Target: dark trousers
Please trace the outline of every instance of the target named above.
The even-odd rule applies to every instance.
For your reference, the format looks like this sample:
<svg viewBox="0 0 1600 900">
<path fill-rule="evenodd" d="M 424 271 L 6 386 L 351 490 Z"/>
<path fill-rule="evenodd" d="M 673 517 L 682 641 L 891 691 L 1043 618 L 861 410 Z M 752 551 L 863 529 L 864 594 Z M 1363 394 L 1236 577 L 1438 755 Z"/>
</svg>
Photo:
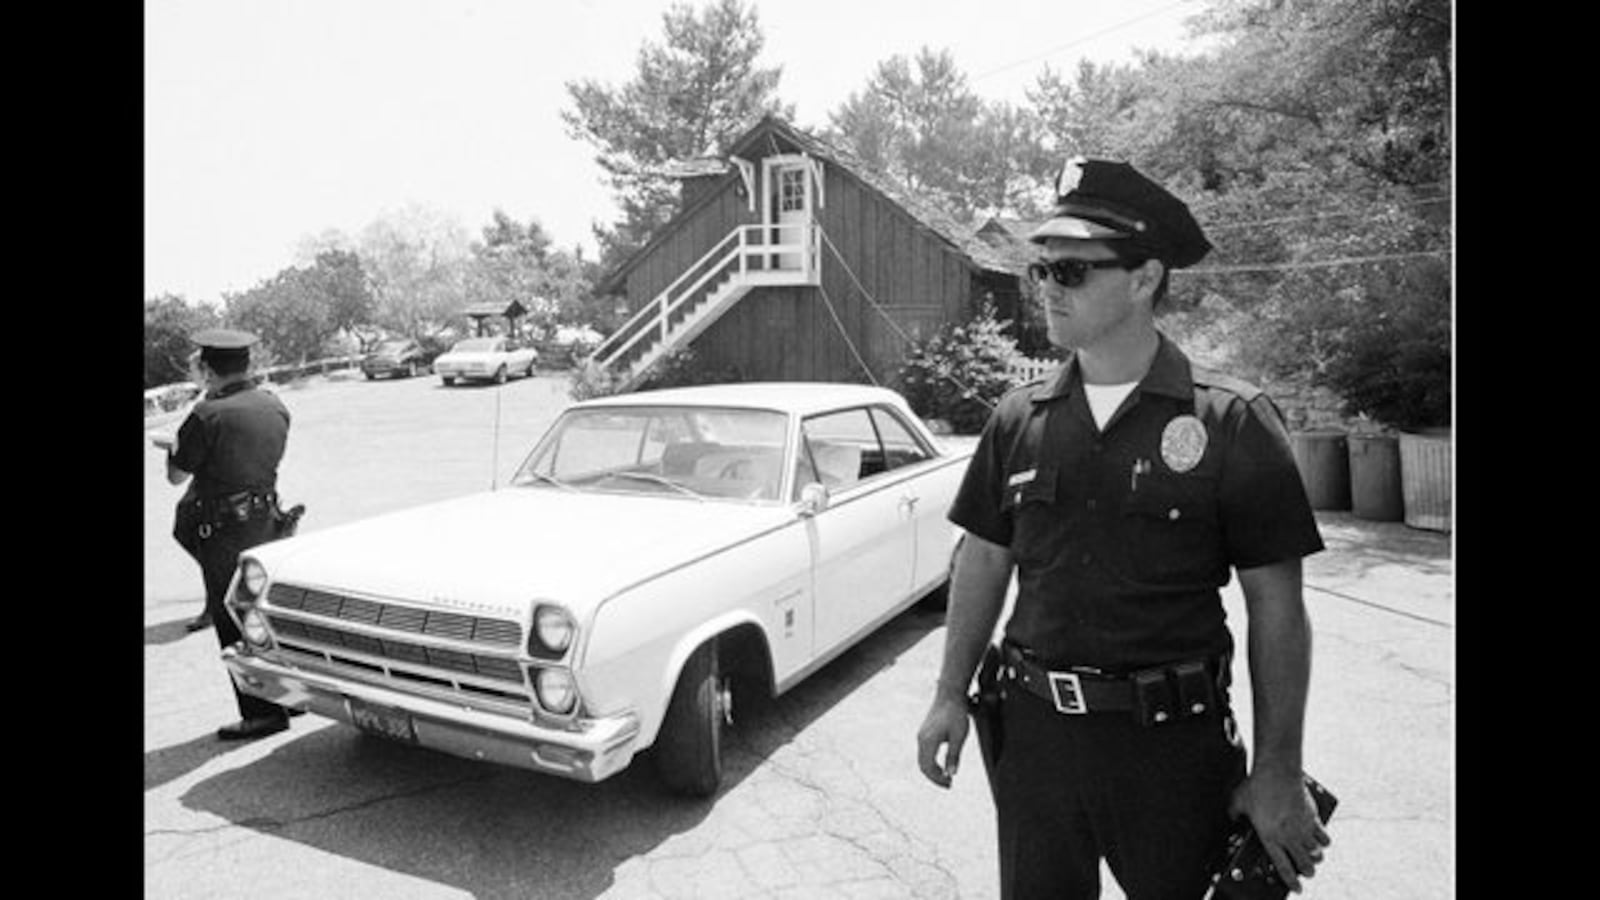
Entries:
<svg viewBox="0 0 1600 900">
<path fill-rule="evenodd" d="M 206 593 L 206 610 L 211 616 L 219 646 L 225 648 L 242 639 L 240 630 L 224 606 L 224 599 L 241 551 L 273 539 L 275 526 L 269 516 L 241 523 L 230 524 L 216 530 L 208 537 L 199 541 L 194 554 L 201 567 Z M 287 717 L 285 710 L 275 703 L 243 693 L 234 684 L 233 688 L 241 718 Z"/>
<path fill-rule="evenodd" d="M 1100 896 L 1100 861 L 1103 857 L 1129 900 L 1200 900 L 1209 886 L 1209 868 L 1221 858 L 1229 822 L 1226 809 L 1233 790 L 1245 776 L 1245 753 L 1229 716 L 1213 714 L 1152 726 L 1139 725 L 1131 713 L 1060 714 L 1044 700 L 1013 688 L 1002 705 L 1005 739 L 995 783 L 1002 899 L 1007 900 L 1093 900 Z"/>
</svg>

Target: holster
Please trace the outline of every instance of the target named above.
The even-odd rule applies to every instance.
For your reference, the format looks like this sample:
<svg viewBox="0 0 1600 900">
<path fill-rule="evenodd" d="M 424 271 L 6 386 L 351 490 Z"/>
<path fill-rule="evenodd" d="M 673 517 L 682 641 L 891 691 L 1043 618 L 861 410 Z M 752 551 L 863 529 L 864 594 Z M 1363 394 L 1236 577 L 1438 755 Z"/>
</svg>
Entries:
<svg viewBox="0 0 1600 900">
<path fill-rule="evenodd" d="M 1002 663 L 1000 646 L 991 643 L 985 650 L 978 667 L 974 692 L 969 696 L 968 703 L 980 753 L 993 790 L 998 772 L 997 765 L 1004 741 L 1000 671 Z"/>
</svg>

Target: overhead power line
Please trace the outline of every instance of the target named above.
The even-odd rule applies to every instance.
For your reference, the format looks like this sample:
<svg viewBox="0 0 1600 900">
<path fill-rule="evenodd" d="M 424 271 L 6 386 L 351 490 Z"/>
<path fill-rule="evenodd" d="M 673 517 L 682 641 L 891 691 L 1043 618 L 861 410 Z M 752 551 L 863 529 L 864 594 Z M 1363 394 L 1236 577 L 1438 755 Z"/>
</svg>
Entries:
<svg viewBox="0 0 1600 900">
<path fill-rule="evenodd" d="M 1062 51 L 1088 42 L 1141 21 L 1162 14 L 1185 4 L 1180 0 L 1144 14 L 1118 23 L 1055 47 L 1034 56 L 1015 61 L 973 76 L 971 80 L 976 81 L 1033 62 L 1050 57 Z"/>
<path fill-rule="evenodd" d="M 1273 225 L 1332 218 L 1367 215 L 1382 209 L 1382 205 L 1362 209 L 1358 209 L 1247 221 L 1223 222 L 1204 225 L 1205 230 L 1211 231 L 1269 225 Z M 1393 205 L 1425 205 L 1449 202 L 1451 198 L 1447 197 L 1395 201 Z"/>
<path fill-rule="evenodd" d="M 1451 250 L 1433 250 L 1354 257 L 1348 257 L 1326 260 L 1273 264 L 1257 264 L 1229 265 L 1192 269 L 1173 269 L 1173 275 L 1198 275 L 1280 271 L 1327 268 L 1350 265 L 1432 256 L 1450 256 Z"/>
</svg>

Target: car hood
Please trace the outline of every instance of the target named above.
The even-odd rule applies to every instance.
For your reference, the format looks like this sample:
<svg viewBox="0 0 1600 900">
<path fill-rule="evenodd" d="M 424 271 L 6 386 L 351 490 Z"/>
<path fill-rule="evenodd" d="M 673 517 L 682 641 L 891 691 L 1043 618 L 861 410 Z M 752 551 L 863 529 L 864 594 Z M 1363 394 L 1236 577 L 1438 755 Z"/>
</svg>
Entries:
<svg viewBox="0 0 1600 900">
<path fill-rule="evenodd" d="M 448 608 L 471 614 L 498 615 L 524 619 L 533 599 L 556 599 L 581 616 L 599 601 L 636 582 L 795 519 L 790 507 L 695 500 L 691 498 L 575 493 L 552 487 L 509 487 L 357 521 L 263 545 L 248 551 L 263 562 L 271 578 L 304 586 Z"/>
</svg>

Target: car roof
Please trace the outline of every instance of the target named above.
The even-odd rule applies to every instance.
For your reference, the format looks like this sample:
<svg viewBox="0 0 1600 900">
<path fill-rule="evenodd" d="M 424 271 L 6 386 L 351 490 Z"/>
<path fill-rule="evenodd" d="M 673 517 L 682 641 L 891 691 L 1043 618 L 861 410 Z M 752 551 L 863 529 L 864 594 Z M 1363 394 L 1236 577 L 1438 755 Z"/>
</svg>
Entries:
<svg viewBox="0 0 1600 900">
<path fill-rule="evenodd" d="M 824 382 L 749 382 L 660 389 L 599 397 L 573 404 L 573 408 L 667 404 L 751 407 L 778 410 L 802 415 L 839 407 L 872 403 L 887 403 L 902 407 L 904 399 L 892 390 L 868 385 Z"/>
</svg>

